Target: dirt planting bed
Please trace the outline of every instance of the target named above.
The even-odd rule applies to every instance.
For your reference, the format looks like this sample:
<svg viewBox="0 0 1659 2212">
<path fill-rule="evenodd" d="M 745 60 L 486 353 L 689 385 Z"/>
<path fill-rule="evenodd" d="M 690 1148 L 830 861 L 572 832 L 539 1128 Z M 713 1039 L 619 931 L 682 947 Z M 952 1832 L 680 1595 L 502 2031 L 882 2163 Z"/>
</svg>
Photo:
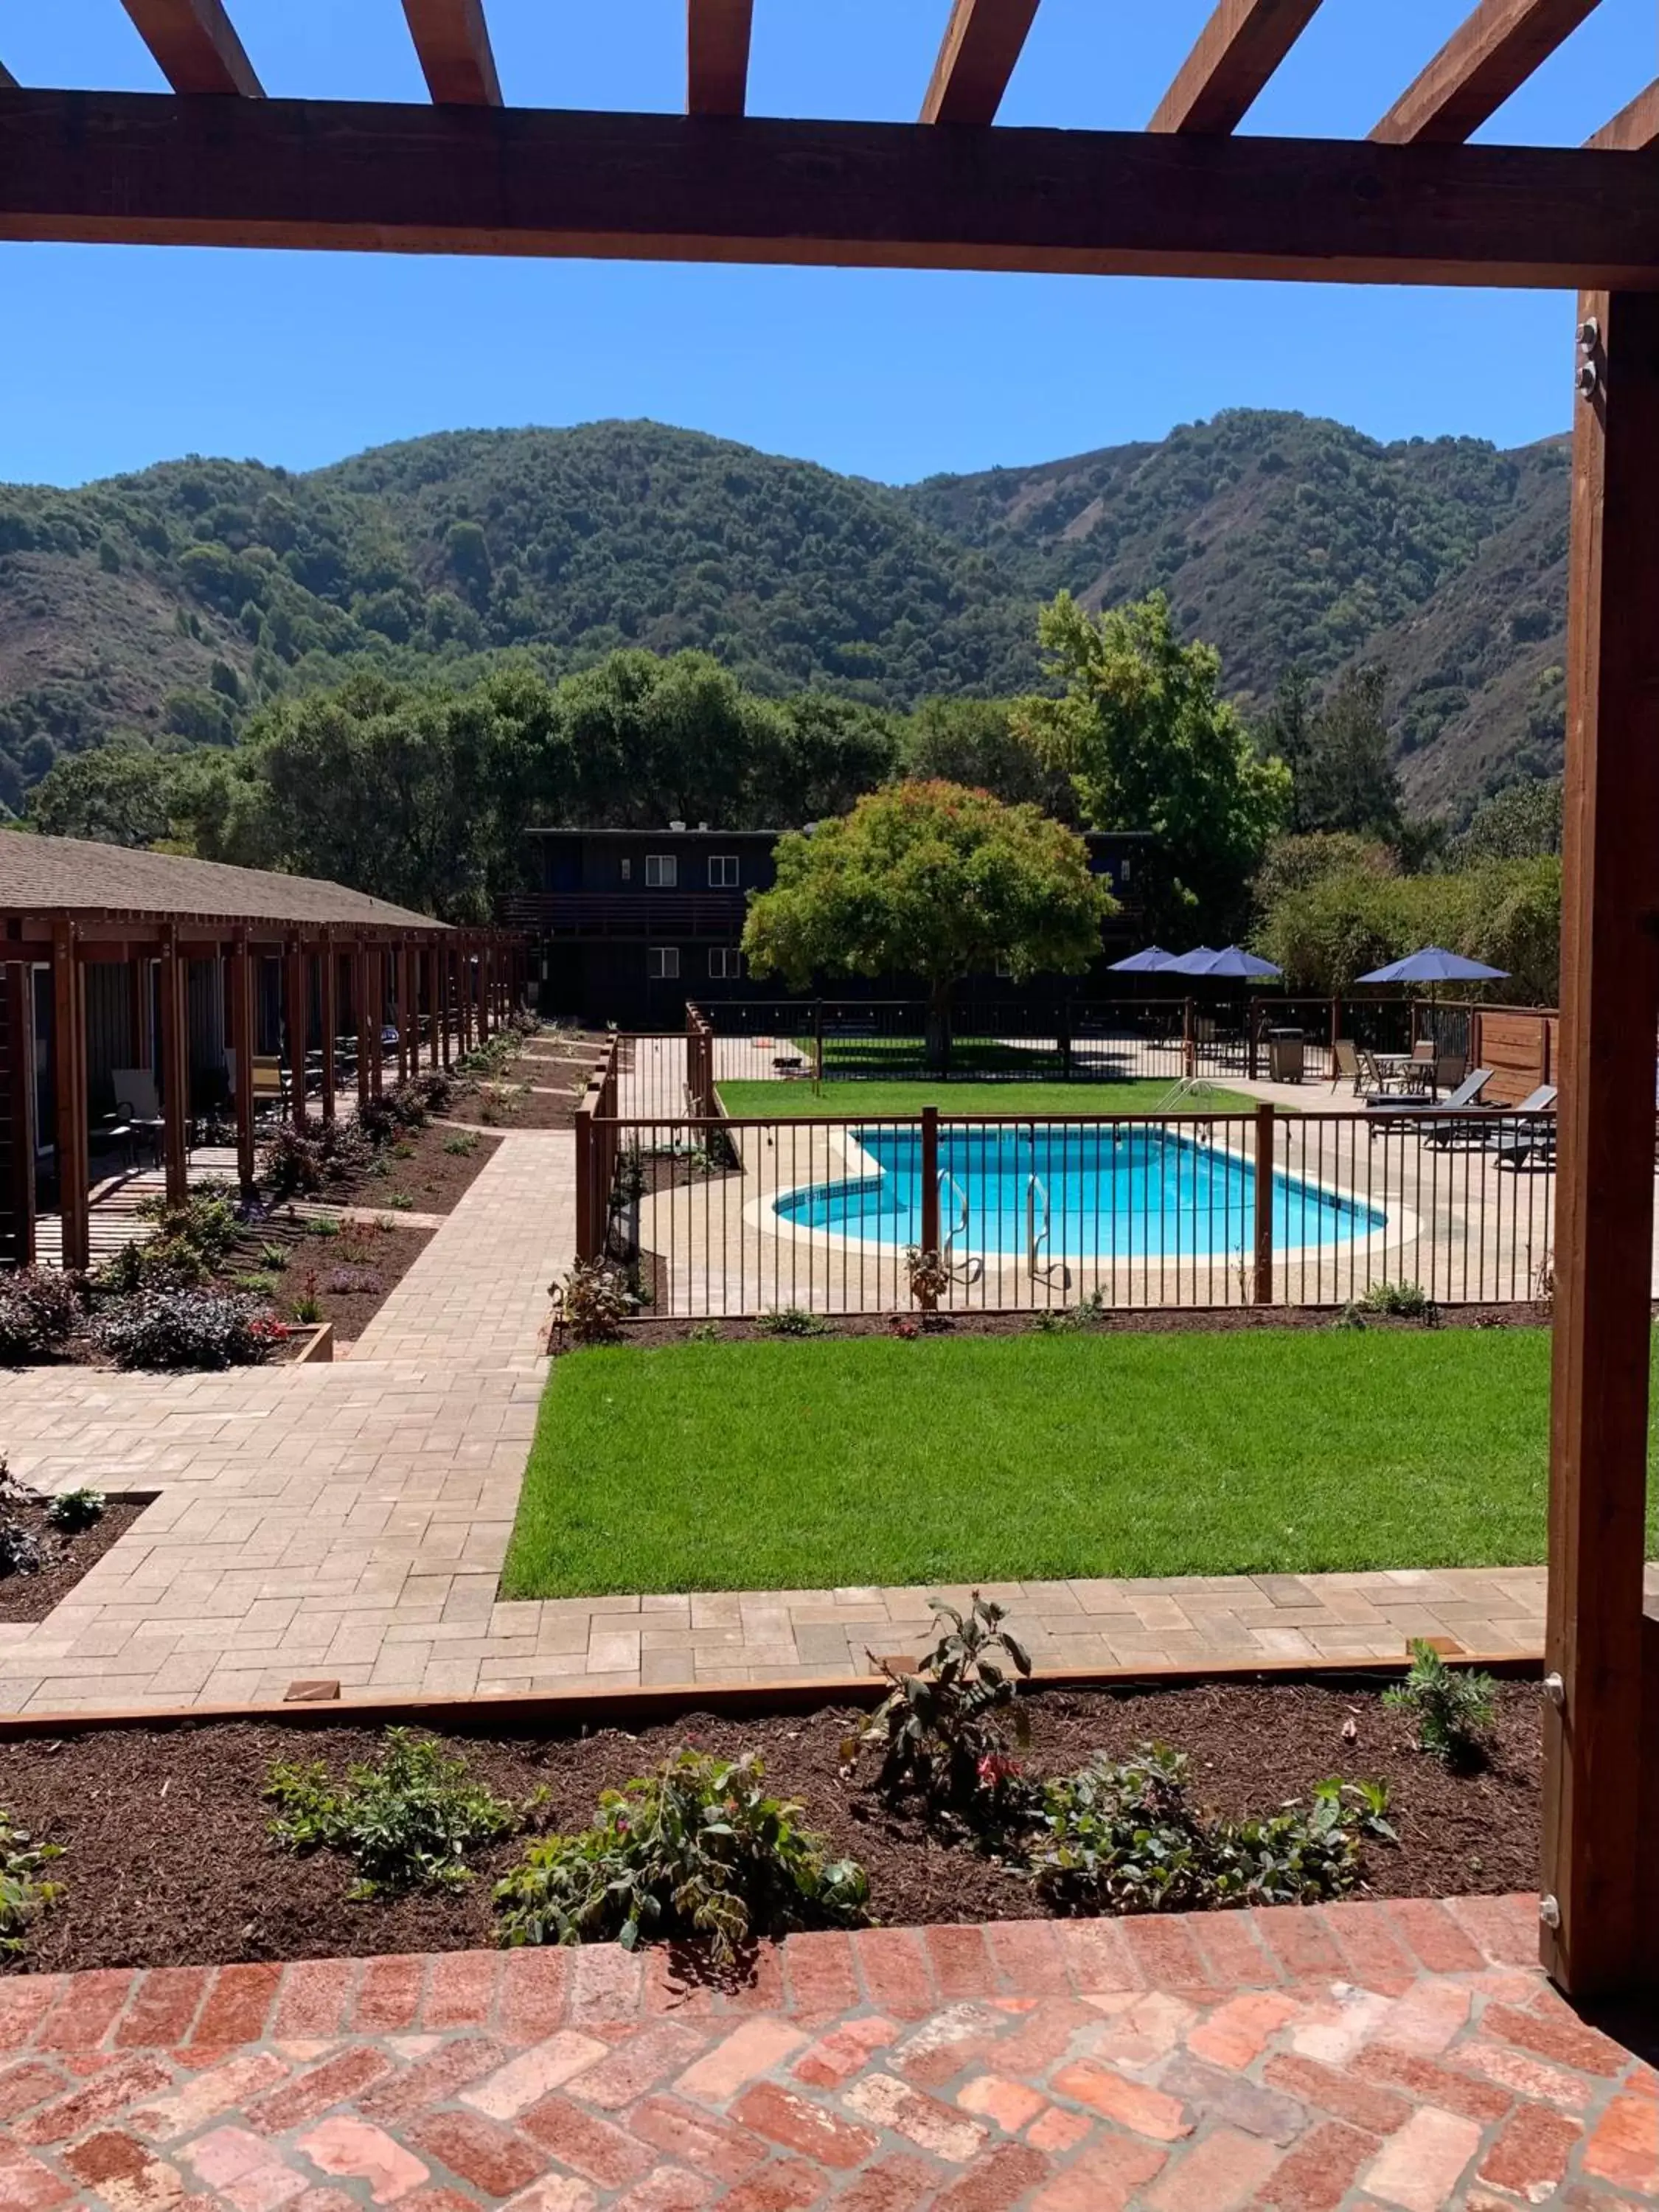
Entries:
<svg viewBox="0 0 1659 2212">
<path fill-rule="evenodd" d="M 434 1121 L 400 1137 L 379 1156 L 387 1172 L 366 1174 L 343 1186 L 331 1186 L 320 1197 L 324 1203 L 444 1215 L 453 1211 L 494 1155 L 498 1140 L 449 1122 L 467 1124 L 475 1120 L 476 1095 L 462 1091 L 448 1110 L 449 1121 Z M 470 1150 L 453 1152 L 446 1147 L 468 1134 L 475 1138 Z"/>
<path fill-rule="evenodd" d="M 325 1235 L 303 1216 L 290 1217 L 284 1212 L 261 1227 L 262 1242 L 282 1250 L 287 1262 L 268 1301 L 283 1319 L 294 1320 L 295 1305 L 315 1300 L 319 1319 L 334 1324 L 336 1352 L 355 1342 L 431 1241 L 435 1231 L 406 1225 L 393 1213 L 374 1222 L 343 1221 L 337 1235 Z M 257 1243 L 246 1265 L 263 1269 L 265 1263 Z"/>
<path fill-rule="evenodd" d="M 348 1904 L 349 1864 L 328 1852 L 298 1858 L 271 1844 L 260 1792 L 272 1759 L 323 1759 L 335 1772 L 376 1752 L 377 1733 L 331 1722 L 313 1729 L 237 1723 L 98 1732 L 0 1746 L 0 1803 L 33 1832 L 66 1847 L 52 1870 L 66 1893 L 33 1928 L 25 1967 L 42 1971 L 422 1951 L 484 1946 L 494 1939 L 490 1887 L 524 1848 L 514 1839 L 474 1856 L 478 1877 L 458 1894 L 423 1893 L 381 1903 Z M 1487 1768 L 1456 1776 L 1413 1748 L 1409 1720 L 1383 1706 L 1376 1686 L 1220 1684 L 1151 1692 L 1033 1693 L 1029 1772 L 1069 1772 L 1101 1749 L 1120 1755 L 1158 1739 L 1190 1755 L 1194 1798 L 1223 1814 L 1269 1812 L 1329 1776 L 1385 1782 L 1399 1844 L 1367 1841 L 1364 1869 L 1370 1894 L 1436 1896 L 1527 1889 L 1537 1878 L 1541 1693 L 1531 1684 L 1501 1686 Z M 869 1872 L 872 1918 L 893 1925 L 1042 1916 L 1046 1907 L 1018 1867 L 888 1805 L 872 1790 L 872 1755 L 850 1781 L 841 1773 L 842 1744 L 860 1716 L 829 1709 L 808 1715 L 734 1719 L 693 1717 L 672 1726 L 533 1741 L 477 1733 L 445 1738 L 500 1795 L 518 1801 L 544 1790 L 533 1826 L 566 1832 L 587 1824 L 599 1791 L 644 1772 L 686 1743 L 725 1756 L 761 1752 L 770 1786 L 804 1802 L 809 1824 Z"/>
<path fill-rule="evenodd" d="M 1278 1306 L 1262 1308 L 1132 1310 L 1115 1312 L 1079 1327 L 1079 1334 L 1231 1333 L 1249 1329 L 1330 1329 L 1338 1317 L 1331 1309 Z M 823 1334 L 842 1337 L 891 1336 L 898 1322 L 925 1334 L 982 1336 L 1025 1335 L 1039 1326 L 1039 1312 L 944 1313 L 926 1319 L 913 1309 L 900 1313 L 825 1315 Z M 1521 1303 L 1485 1306 L 1454 1306 L 1440 1309 L 1435 1322 L 1367 1315 L 1366 1329 L 1419 1331 L 1426 1327 L 1486 1329 L 1547 1326 L 1552 1314 L 1547 1304 Z M 642 1349 L 683 1344 L 711 1326 L 709 1318 L 660 1318 L 647 1313 L 623 1325 L 619 1340 Z M 712 1322 L 722 1341 L 745 1342 L 768 1334 L 750 1318 L 714 1316 Z M 668 1293 L 666 1265 L 653 1254 L 641 1255 L 641 1280 L 659 1303 Z M 1051 1309 L 1056 1323 L 1066 1322 L 1065 1309 Z M 567 1342 L 559 1350 L 580 1348 Z"/>
<path fill-rule="evenodd" d="M 58 1531 L 46 1518 L 45 1498 L 38 1504 L 7 1503 L 7 1517 L 40 1544 L 46 1563 L 35 1572 L 16 1571 L 0 1576 L 0 1623 L 36 1623 L 45 1619 L 65 1598 L 96 1562 L 132 1527 L 152 1498 L 153 1493 L 106 1492 L 106 1510 L 93 1527 L 72 1534 Z"/>
</svg>

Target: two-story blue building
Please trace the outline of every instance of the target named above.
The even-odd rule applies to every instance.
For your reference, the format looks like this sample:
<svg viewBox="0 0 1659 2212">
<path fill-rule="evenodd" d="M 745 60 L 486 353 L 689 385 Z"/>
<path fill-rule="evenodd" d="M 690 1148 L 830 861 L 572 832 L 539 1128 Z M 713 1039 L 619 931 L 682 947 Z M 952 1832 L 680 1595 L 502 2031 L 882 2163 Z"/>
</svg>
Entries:
<svg viewBox="0 0 1659 2212">
<path fill-rule="evenodd" d="M 777 979 L 752 982 L 740 949 L 749 894 L 772 887 L 776 830 L 726 831 L 674 822 L 660 830 L 541 828 L 531 830 L 533 889 L 505 902 L 501 920 L 532 938 L 532 972 L 540 975 L 543 1012 L 642 1030 L 679 1027 L 685 1003 L 780 997 Z M 1139 942 L 1138 866 L 1151 841 L 1142 833 L 1086 833 L 1092 870 L 1108 881 L 1121 908 L 1103 930 L 1101 967 Z M 969 981 L 963 997 L 1030 997 L 1034 1004 L 1087 992 L 1098 978 L 1036 978 L 1022 988 L 991 975 Z M 919 994 L 916 979 L 898 975 L 876 979 L 825 978 L 823 989 L 837 997 L 904 998 Z"/>
</svg>

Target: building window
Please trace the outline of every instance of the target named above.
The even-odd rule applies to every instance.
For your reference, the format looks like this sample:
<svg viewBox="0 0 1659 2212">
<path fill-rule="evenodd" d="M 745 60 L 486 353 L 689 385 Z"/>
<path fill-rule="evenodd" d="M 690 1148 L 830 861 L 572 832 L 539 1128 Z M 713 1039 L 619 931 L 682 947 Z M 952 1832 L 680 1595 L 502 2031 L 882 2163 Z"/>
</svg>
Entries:
<svg viewBox="0 0 1659 2212">
<path fill-rule="evenodd" d="M 742 975 L 742 954 L 738 947 L 711 947 L 708 953 L 708 975 L 712 980 L 739 980 Z"/>
<path fill-rule="evenodd" d="M 632 864 L 630 857 L 623 857 L 620 861 L 620 872 L 621 880 L 624 883 L 631 882 Z"/>
<path fill-rule="evenodd" d="M 1128 858 L 1125 857 L 1119 862 L 1118 872 L 1118 880 L 1121 884 L 1126 885 L 1129 883 L 1131 875 L 1131 865 Z"/>
<path fill-rule="evenodd" d="M 646 884 L 647 888 L 672 889 L 678 885 L 678 857 L 672 854 L 653 854 L 646 858 Z"/>
<path fill-rule="evenodd" d="M 735 855 L 711 855 L 708 860 L 708 885 L 714 889 L 735 889 L 738 887 L 738 858 Z"/>
<path fill-rule="evenodd" d="M 649 947 L 647 953 L 647 975 L 649 980 L 659 981 L 678 980 L 680 974 L 680 954 L 678 947 Z"/>
</svg>

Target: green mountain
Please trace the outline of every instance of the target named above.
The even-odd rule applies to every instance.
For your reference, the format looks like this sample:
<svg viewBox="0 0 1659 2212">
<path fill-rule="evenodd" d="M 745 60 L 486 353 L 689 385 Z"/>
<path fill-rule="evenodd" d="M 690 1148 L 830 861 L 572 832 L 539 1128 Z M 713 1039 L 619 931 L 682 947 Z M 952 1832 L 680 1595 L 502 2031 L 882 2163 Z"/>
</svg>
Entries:
<svg viewBox="0 0 1659 2212">
<path fill-rule="evenodd" d="M 570 430 L 447 434 L 380 449 L 310 475 L 195 458 L 73 490 L 0 488 L 0 801 L 13 805 L 56 757 L 125 727 L 170 741 L 229 741 L 251 706 L 280 690 L 332 682 L 354 665 L 465 678 L 508 650 L 562 673 L 623 645 L 711 650 L 754 688 L 779 694 L 814 686 L 899 708 L 935 693 L 1005 694 L 1038 682 L 1034 607 L 1063 585 L 1092 605 L 1164 586 L 1187 628 L 1215 641 L 1240 701 L 1257 705 L 1292 659 L 1322 676 L 1373 655 L 1389 666 L 1406 782 L 1418 803 L 1459 811 L 1483 791 L 1559 764 L 1568 461 L 1557 443 L 1507 453 L 1468 439 L 1380 445 L 1334 422 L 1236 411 L 1168 438 L 1054 463 L 889 488 L 653 423 L 601 423 Z"/>
</svg>

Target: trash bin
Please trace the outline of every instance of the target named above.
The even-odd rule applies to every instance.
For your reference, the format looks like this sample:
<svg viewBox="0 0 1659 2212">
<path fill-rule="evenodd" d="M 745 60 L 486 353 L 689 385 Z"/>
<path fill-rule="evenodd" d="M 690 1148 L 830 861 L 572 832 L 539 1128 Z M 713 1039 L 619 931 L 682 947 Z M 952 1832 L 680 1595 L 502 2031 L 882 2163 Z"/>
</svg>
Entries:
<svg viewBox="0 0 1659 2212">
<path fill-rule="evenodd" d="M 1270 1030 L 1268 1040 L 1268 1075 L 1272 1082 L 1300 1083 L 1304 1075 L 1305 1036 L 1301 1029 L 1277 1028 Z"/>
</svg>

